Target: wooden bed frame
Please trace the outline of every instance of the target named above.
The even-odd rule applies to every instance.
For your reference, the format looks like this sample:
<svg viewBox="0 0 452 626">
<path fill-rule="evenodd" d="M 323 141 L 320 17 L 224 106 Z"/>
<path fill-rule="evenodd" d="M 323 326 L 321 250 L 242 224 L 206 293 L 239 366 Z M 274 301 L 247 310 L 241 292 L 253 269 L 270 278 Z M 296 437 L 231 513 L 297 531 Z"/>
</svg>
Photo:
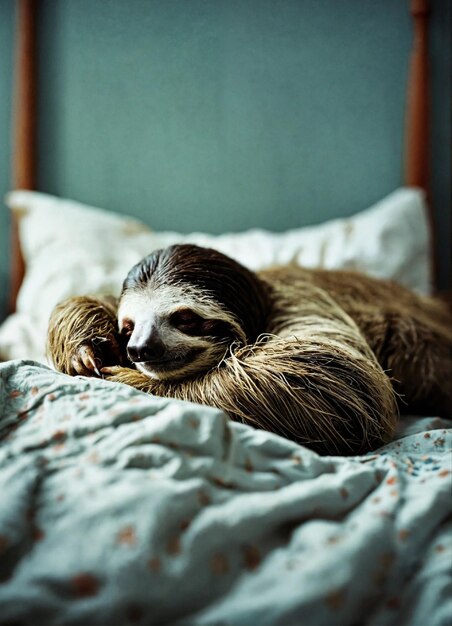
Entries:
<svg viewBox="0 0 452 626">
<path fill-rule="evenodd" d="M 36 178 L 37 148 L 36 144 L 37 108 L 37 70 L 36 66 L 37 40 L 36 29 L 39 0 L 16 0 L 18 6 L 17 17 L 15 70 L 12 180 L 12 188 L 35 190 Z M 429 91 L 428 68 L 428 23 L 430 8 L 430 0 L 410 0 L 409 4 L 414 26 L 413 45 L 409 70 L 405 136 L 405 185 L 423 188 L 429 198 Z M 17 220 L 13 218 L 12 223 L 11 244 L 9 309 L 11 313 L 15 310 L 17 297 L 24 275 L 25 268 L 19 240 Z M 435 237 L 435 224 L 433 211 L 430 202 L 428 219 L 430 225 L 433 275 L 432 282 L 436 286 Z"/>
</svg>

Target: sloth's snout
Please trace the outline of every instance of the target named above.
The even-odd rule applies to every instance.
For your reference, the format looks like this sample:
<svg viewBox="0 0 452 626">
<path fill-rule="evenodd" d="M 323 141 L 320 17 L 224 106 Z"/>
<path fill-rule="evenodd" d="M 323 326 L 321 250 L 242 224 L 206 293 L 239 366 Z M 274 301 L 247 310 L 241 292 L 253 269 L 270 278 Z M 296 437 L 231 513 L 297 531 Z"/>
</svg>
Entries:
<svg viewBox="0 0 452 626">
<path fill-rule="evenodd" d="M 155 362 L 160 360 L 164 355 L 166 351 L 166 347 L 155 329 L 154 329 L 148 334 L 142 334 L 134 337 L 135 333 L 134 332 L 127 346 L 127 352 L 130 360 L 134 362 Z"/>
</svg>

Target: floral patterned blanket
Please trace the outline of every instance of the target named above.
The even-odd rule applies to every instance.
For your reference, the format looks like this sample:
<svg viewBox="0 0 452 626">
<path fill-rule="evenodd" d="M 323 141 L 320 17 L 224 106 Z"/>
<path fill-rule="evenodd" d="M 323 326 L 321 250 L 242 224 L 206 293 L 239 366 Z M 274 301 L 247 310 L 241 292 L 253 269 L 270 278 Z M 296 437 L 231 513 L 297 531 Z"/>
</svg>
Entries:
<svg viewBox="0 0 452 626">
<path fill-rule="evenodd" d="M 122 385 L 100 380 L 67 377 L 32 361 L 10 361 L 0 366 L 0 624 L 279 624 L 446 625 L 452 614 L 452 552 L 451 423 L 437 418 L 403 419 L 397 440 L 374 453 L 354 458 L 323 457 L 277 436 L 229 421 L 220 411 L 188 403 L 152 397 Z"/>
</svg>

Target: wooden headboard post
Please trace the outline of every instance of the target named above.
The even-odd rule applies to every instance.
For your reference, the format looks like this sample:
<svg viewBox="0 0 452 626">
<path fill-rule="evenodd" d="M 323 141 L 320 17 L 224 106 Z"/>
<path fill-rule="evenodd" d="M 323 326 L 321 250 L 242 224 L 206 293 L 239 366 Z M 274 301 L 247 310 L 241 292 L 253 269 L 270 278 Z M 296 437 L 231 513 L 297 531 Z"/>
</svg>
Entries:
<svg viewBox="0 0 452 626">
<path fill-rule="evenodd" d="M 36 22 L 37 0 L 16 0 L 16 39 L 14 85 L 14 109 L 12 149 L 12 188 L 34 190 L 36 182 L 36 103 L 37 88 L 36 63 Z M 24 276 L 24 261 L 21 253 L 17 220 L 13 217 L 11 226 L 12 230 L 11 245 L 11 269 L 9 311 L 13 312 L 16 307 L 17 295 Z"/>
<path fill-rule="evenodd" d="M 429 173 L 430 167 L 429 98 L 430 94 L 429 75 L 428 42 L 428 28 L 430 12 L 430 0 L 410 0 L 410 11 L 413 18 L 414 32 L 408 79 L 408 87 L 406 117 L 405 148 L 405 184 L 423 189 L 426 193 L 429 211 L 428 216 L 430 230 L 432 258 L 432 285 L 437 286 L 437 265 L 435 251 L 435 221 L 430 199 L 430 180 Z"/>
</svg>

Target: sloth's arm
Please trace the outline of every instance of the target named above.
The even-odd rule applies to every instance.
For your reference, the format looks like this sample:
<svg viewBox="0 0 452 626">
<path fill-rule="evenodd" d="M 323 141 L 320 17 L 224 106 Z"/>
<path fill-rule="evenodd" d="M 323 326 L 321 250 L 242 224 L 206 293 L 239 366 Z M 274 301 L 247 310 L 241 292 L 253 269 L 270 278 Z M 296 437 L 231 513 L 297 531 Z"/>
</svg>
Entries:
<svg viewBox="0 0 452 626">
<path fill-rule="evenodd" d="M 72 375 L 100 376 L 100 368 L 109 365 L 120 365 L 125 363 L 124 351 L 121 345 L 117 327 L 117 300 L 112 296 L 81 296 L 70 298 L 57 305 L 50 316 L 47 341 L 47 353 L 57 370 Z"/>
<path fill-rule="evenodd" d="M 198 378 L 184 381 L 162 382 L 155 381 L 134 370 L 118 367 L 107 369 L 107 377 L 111 380 L 128 384 L 148 393 L 197 402 L 223 409 L 232 418 L 284 436 L 323 453 L 332 454 L 358 454 L 389 440 L 393 433 L 397 412 L 395 398 L 390 380 L 383 371 L 354 322 L 329 300 L 323 302 L 327 307 L 322 307 L 322 295 L 318 294 L 320 298 L 304 308 L 305 315 L 300 316 L 292 310 L 287 318 L 280 317 L 275 327 L 279 335 L 267 341 L 243 348 L 223 361 L 219 367 Z"/>
</svg>

